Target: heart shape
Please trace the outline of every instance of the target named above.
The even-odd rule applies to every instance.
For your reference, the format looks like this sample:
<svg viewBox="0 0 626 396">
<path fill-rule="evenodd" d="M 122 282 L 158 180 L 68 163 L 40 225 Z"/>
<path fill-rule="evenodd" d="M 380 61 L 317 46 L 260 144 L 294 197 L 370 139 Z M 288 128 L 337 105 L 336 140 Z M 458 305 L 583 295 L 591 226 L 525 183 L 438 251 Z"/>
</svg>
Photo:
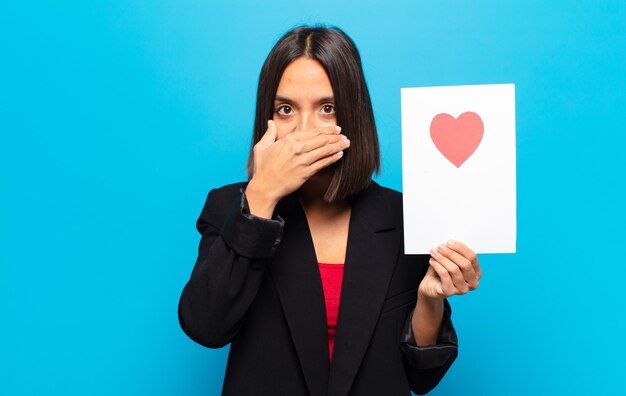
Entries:
<svg viewBox="0 0 626 396">
<path fill-rule="evenodd" d="M 453 164 L 458 168 L 473 154 L 481 142 L 484 132 L 484 125 L 480 116 L 473 112 L 466 112 L 455 118 L 446 113 L 441 113 L 437 115 L 432 119 L 430 129 L 431 138 L 439 151 Z"/>
</svg>

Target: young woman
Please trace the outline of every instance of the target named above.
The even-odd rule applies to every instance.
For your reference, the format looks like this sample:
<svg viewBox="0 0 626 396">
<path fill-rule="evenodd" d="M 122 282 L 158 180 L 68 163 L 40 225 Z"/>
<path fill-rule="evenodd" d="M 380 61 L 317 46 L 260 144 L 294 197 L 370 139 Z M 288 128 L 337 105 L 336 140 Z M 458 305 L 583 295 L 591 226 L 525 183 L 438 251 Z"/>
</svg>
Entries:
<svg viewBox="0 0 626 396">
<path fill-rule="evenodd" d="M 433 249 L 430 256 L 403 254 L 402 193 L 378 185 L 370 178 L 379 168 L 379 147 L 370 98 L 361 67 L 360 57 L 352 40 L 337 28 L 299 26 L 285 34 L 272 49 L 264 64 L 259 79 L 252 149 L 248 163 L 249 181 L 211 190 L 196 225 L 202 237 L 197 262 L 179 300 L 180 326 L 191 339 L 212 349 L 231 344 L 222 394 L 227 395 L 409 395 L 411 390 L 422 395 L 436 386 L 457 356 L 457 338 L 450 319 L 451 310 L 446 297 L 476 289 L 482 273 L 475 254 L 463 243 L 450 241 Z"/>
</svg>

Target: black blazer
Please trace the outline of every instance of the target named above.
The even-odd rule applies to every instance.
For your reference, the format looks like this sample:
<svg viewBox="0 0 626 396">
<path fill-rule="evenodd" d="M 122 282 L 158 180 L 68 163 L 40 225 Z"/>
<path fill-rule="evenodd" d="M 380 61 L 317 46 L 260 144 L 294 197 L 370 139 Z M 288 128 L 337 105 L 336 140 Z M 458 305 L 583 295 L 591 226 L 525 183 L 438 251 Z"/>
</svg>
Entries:
<svg viewBox="0 0 626 396">
<path fill-rule="evenodd" d="M 277 205 L 272 220 L 250 215 L 244 193 L 245 183 L 234 184 L 210 191 L 196 227 L 202 235 L 197 262 L 180 298 L 178 315 L 181 327 L 191 339 L 209 348 L 220 348 L 231 342 L 223 388 L 223 395 L 309 395 L 313 396 L 380 395 L 410 395 L 409 389 L 422 395 L 436 386 L 457 356 L 457 338 L 450 319 L 450 306 L 446 300 L 443 324 L 435 346 L 417 347 L 411 331 L 411 318 L 416 302 L 418 286 L 428 267 L 428 255 L 407 255 L 403 254 L 402 194 L 373 183 L 353 201 L 332 365 L 329 359 L 325 304 L 322 285 L 311 236 L 304 212 L 295 193 L 286 196 Z"/>
</svg>

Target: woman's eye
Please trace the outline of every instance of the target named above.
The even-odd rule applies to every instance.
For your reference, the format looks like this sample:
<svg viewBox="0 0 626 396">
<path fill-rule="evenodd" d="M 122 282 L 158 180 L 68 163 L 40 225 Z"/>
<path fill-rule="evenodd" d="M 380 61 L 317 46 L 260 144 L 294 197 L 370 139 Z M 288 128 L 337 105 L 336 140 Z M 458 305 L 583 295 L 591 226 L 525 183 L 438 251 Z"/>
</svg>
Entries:
<svg viewBox="0 0 626 396">
<path fill-rule="evenodd" d="M 327 104 L 322 107 L 322 113 L 327 114 L 335 114 L 335 108 L 333 105 Z"/>
<path fill-rule="evenodd" d="M 292 107 L 287 105 L 282 105 L 276 109 L 276 113 L 277 113 L 280 115 L 288 115 L 292 113 L 293 111 Z"/>
</svg>

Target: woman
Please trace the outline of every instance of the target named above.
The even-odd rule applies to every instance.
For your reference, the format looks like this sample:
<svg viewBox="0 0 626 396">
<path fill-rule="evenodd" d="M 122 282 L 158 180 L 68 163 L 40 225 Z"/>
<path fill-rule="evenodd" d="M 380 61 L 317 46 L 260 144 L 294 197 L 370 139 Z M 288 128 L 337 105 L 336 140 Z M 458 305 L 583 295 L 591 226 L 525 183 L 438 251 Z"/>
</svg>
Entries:
<svg viewBox="0 0 626 396">
<path fill-rule="evenodd" d="M 253 146 L 248 163 L 249 181 L 212 189 L 196 225 L 202 237 L 196 264 L 179 302 L 179 319 L 184 332 L 195 341 L 212 349 L 231 344 L 223 389 L 224 395 L 410 395 L 409 389 L 423 395 L 439 382 L 457 356 L 457 338 L 450 319 L 451 310 L 446 297 L 476 289 L 481 273 L 475 254 L 462 243 L 451 241 L 432 250 L 431 256 L 403 254 L 402 194 L 380 186 L 370 179 L 379 168 L 379 150 L 371 103 L 355 43 L 337 28 L 301 26 L 290 31 L 271 49 L 259 78 Z"/>
</svg>

